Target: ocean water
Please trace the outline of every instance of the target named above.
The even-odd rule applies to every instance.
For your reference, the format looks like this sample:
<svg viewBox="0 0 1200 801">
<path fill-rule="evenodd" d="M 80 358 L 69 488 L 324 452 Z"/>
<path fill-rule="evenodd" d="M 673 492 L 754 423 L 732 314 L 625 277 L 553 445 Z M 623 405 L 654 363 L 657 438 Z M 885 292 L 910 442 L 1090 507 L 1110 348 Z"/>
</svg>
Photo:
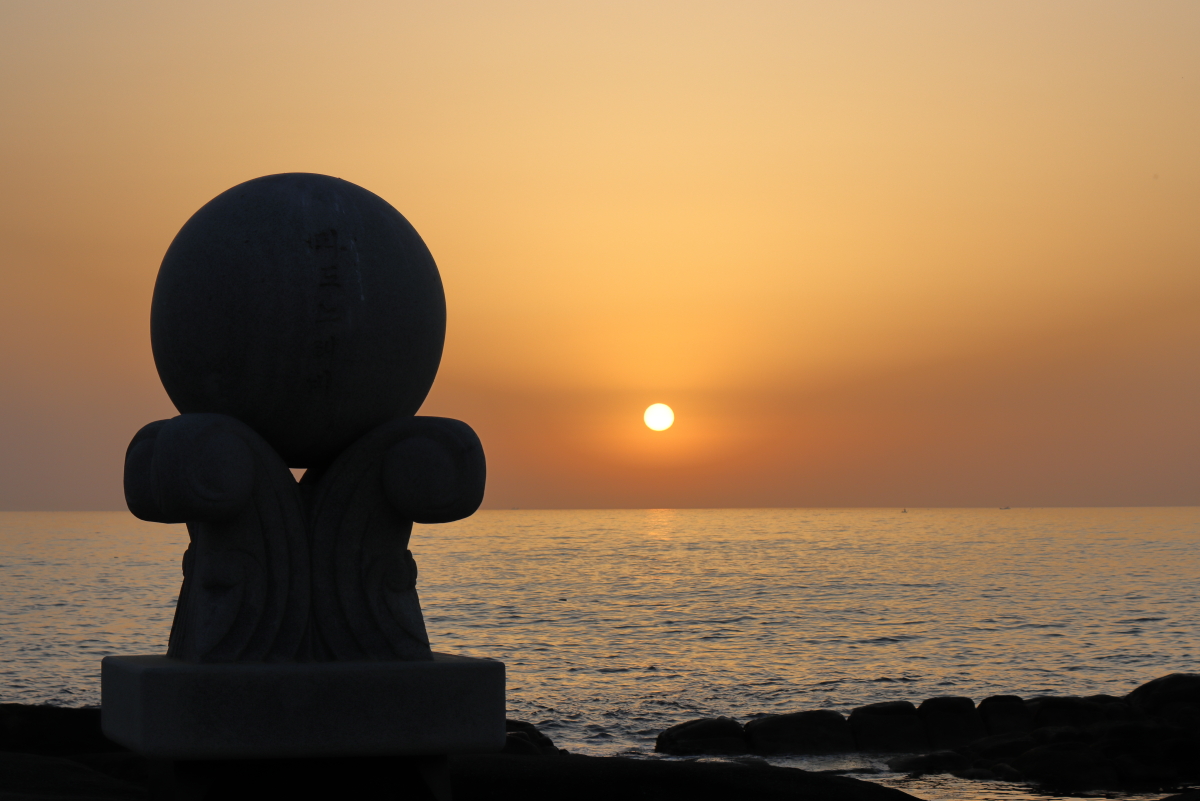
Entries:
<svg viewBox="0 0 1200 801">
<path fill-rule="evenodd" d="M 416 527 L 410 546 L 420 567 L 419 589 L 434 650 L 503 660 L 507 665 L 509 716 L 534 722 L 565 748 L 588 754 L 651 756 L 658 731 L 696 716 L 727 715 L 745 721 L 764 714 L 826 708 L 847 711 L 863 703 L 953 695 L 1120 694 L 1165 673 L 1198 670 L 1200 507 L 1110 509 L 827 509 L 551 511 L 484 511 L 460 523 Z M 0 700 L 77 705 L 99 703 L 99 660 L 110 653 L 163 653 L 179 586 L 184 527 L 143 523 L 124 513 L 1 513 L 0 518 Z M 838 757 L 771 760 L 810 769 L 882 770 L 861 777 L 899 787 L 922 798 L 973 801 L 1036 798 L 1018 784 L 968 782 L 939 776 L 914 781 L 886 771 L 878 758 Z"/>
</svg>

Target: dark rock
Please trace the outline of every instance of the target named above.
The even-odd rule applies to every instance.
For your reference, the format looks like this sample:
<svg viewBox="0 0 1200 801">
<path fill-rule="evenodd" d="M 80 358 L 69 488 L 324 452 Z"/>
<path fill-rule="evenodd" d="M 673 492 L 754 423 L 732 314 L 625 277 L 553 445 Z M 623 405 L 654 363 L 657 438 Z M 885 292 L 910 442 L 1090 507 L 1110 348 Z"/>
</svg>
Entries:
<svg viewBox="0 0 1200 801">
<path fill-rule="evenodd" d="M 972 700 L 965 697 L 944 696 L 924 700 L 918 708 L 918 713 L 924 725 L 931 746 L 935 749 L 949 749 L 968 743 L 986 736 L 987 732 Z"/>
<path fill-rule="evenodd" d="M 1172 762 L 1188 782 L 1195 783 L 1200 782 L 1200 733 L 1193 731 L 1186 736 L 1164 742 L 1160 746 L 1165 753 L 1169 754 Z"/>
<path fill-rule="evenodd" d="M 496 754 L 454 756 L 448 763 L 448 777 L 455 801 L 527 801 L 531 798 L 569 798 L 573 801 L 611 801 L 615 798 L 651 798 L 657 801 L 721 801 L 746 797 L 762 801 L 914 801 L 912 795 L 856 779 L 775 767 L 753 758 L 689 761 L 603 758 L 568 755 L 556 760 Z M 426 797 L 412 768 L 421 759 L 365 758 L 332 759 L 232 760 L 175 764 L 173 784 L 156 786 L 168 797 L 183 787 L 187 797 L 215 801 L 259 801 L 268 797 L 300 801 L 348 798 Z M 15 801 L 140 801 L 146 798 L 147 782 L 124 783 L 65 758 L 0 752 L 0 798 Z M 121 756 L 96 753 L 89 757 Z"/>
<path fill-rule="evenodd" d="M 1032 737 L 1038 745 L 1049 743 L 1072 742 L 1090 742 L 1093 738 L 1082 729 L 1075 726 L 1048 726 L 1033 730 Z"/>
<path fill-rule="evenodd" d="M 24 799 L 44 799 L 48 801 L 72 798 L 89 801 L 122 801 L 145 798 L 145 789 L 141 786 L 116 779 L 66 758 L 24 753 L 11 753 L 0 750 L 0 798 L 24 801 Z"/>
<path fill-rule="evenodd" d="M 1034 728 L 1066 726 L 1085 728 L 1107 720 L 1105 705 L 1077 697 L 1046 696 L 1029 700 L 1025 703 L 1034 716 Z"/>
<path fill-rule="evenodd" d="M 1178 738 L 1184 734 L 1184 730 L 1177 726 L 1154 720 L 1110 720 L 1092 727 L 1089 731 L 1096 739 L 1115 740 L 1121 741 L 1125 740 L 1148 743 L 1157 743 Z"/>
<path fill-rule="evenodd" d="M 729 762 L 750 766 L 768 767 L 772 764 L 762 757 L 746 755 L 748 756 L 719 757 L 716 759 L 723 759 Z"/>
<path fill-rule="evenodd" d="M 1096 695 L 1085 696 L 1084 700 L 1102 705 L 1107 707 L 1115 705 L 1123 706 L 1127 706 L 1126 699 L 1106 694 L 1094 694 Z"/>
<path fill-rule="evenodd" d="M 1153 745 L 1157 754 L 1178 773 L 1183 781 L 1194 784 L 1200 781 L 1200 737 L 1193 733 L 1186 734 L 1188 735 L 1162 741 Z"/>
<path fill-rule="evenodd" d="M 1119 777 L 1112 765 L 1105 760 L 1100 752 L 1082 743 L 1053 743 L 1038 746 L 1011 760 L 1010 764 L 1027 780 L 1052 787 L 1085 790 L 1112 787 L 1119 785 Z"/>
<path fill-rule="evenodd" d="M 693 759 L 688 761 L 696 763 L 709 764 L 718 764 L 732 766 L 769 766 L 770 764 L 767 760 L 761 757 L 748 755 L 742 756 L 722 755 L 724 756 L 705 756 Z"/>
<path fill-rule="evenodd" d="M 745 732 L 751 751 L 767 754 L 821 754 L 854 752 L 855 746 L 849 726 L 844 716 L 833 710 L 816 710 L 778 715 L 772 715 L 747 722 Z"/>
<path fill-rule="evenodd" d="M 656 801 L 729 801 L 734 798 L 767 801 L 913 801 L 913 797 L 901 791 L 853 778 L 729 760 L 689 760 L 604 758 L 571 754 L 558 759 L 532 759 L 499 755 L 472 755 L 451 758 L 454 801 L 523 801 L 564 798 L 573 801 L 613 801 L 617 799 L 652 799 Z"/>
<path fill-rule="evenodd" d="M 1090 733 L 1097 738 L 1096 748 L 1111 762 L 1118 773 L 1123 787 L 1158 788 L 1176 785 L 1182 782 L 1200 780 L 1200 741 L 1182 727 L 1151 719 L 1140 721 L 1110 722 L 1093 728 Z"/>
<path fill-rule="evenodd" d="M 544 756 L 542 749 L 534 743 L 527 733 L 523 732 L 507 732 L 505 743 L 502 753 L 511 755 Z"/>
<path fill-rule="evenodd" d="M 1031 782 L 1072 791 L 1096 790 L 1148 792 L 1176 786 L 1200 779 L 1200 733 L 1177 720 L 1150 717 L 1125 700 L 1103 695 L 1084 698 L 1043 697 L 1029 702 L 1027 712 L 1040 714 L 1040 721 L 1054 723 L 1030 731 L 987 736 L 955 750 L 971 761 L 968 767 L 949 767 L 953 774 L 963 778 Z M 938 754 L 898 759 L 889 762 L 895 769 L 929 773 L 938 767 Z M 979 706 L 998 713 L 997 718 L 1021 721 L 1017 697 L 1000 698 Z M 1186 699 L 1173 706 L 1165 703 L 1157 709 L 1186 709 Z M 1062 725 L 1062 721 L 1073 721 L 1077 725 Z"/>
<path fill-rule="evenodd" d="M 1026 780 L 1020 772 L 1007 763 L 1001 762 L 993 765 L 991 769 L 996 779 L 1001 781 L 1016 782 L 1022 782 Z"/>
<path fill-rule="evenodd" d="M 1105 722 L 1121 722 L 1132 721 L 1141 717 L 1141 713 L 1134 709 L 1125 699 L 1103 694 L 1084 697 L 1084 701 L 1097 704 L 1103 709 Z"/>
<path fill-rule="evenodd" d="M 849 723 L 856 745 L 860 751 L 873 752 L 923 752 L 929 750 L 929 742 L 916 708 L 908 701 L 899 701 L 872 704 L 854 709 L 849 718 Z"/>
<path fill-rule="evenodd" d="M 1128 741 L 1115 742 L 1111 741 L 1102 741 L 1096 745 L 1096 749 L 1118 774 L 1120 785 L 1125 788 L 1140 788 L 1155 789 L 1176 786 L 1183 777 L 1168 753 L 1163 752 L 1157 746 L 1150 744 L 1139 744 Z"/>
<path fill-rule="evenodd" d="M 969 759 L 959 752 L 948 750 L 939 750 L 927 754 L 917 755 L 903 755 L 894 757 L 888 760 L 887 764 L 890 769 L 897 772 L 903 772 L 917 775 L 950 773 L 967 769 L 970 765 Z"/>
<path fill-rule="evenodd" d="M 743 727 L 739 722 L 727 717 L 699 719 L 685 722 L 669 728 L 658 735 L 655 748 L 657 752 L 676 755 L 733 754 L 743 754 L 749 750 Z"/>
<path fill-rule="evenodd" d="M 74 753 L 64 756 L 91 769 L 122 781 L 137 784 L 144 784 L 149 780 L 148 761 L 143 756 L 131 751 L 124 750 L 117 752 L 96 752 Z"/>
<path fill-rule="evenodd" d="M 558 755 L 560 751 L 549 737 L 539 730 L 534 724 L 524 721 L 506 719 L 506 731 L 510 734 L 521 734 L 544 754 L 549 755 Z"/>
<path fill-rule="evenodd" d="M 1195 729 L 1200 722 L 1200 674 L 1192 673 L 1175 673 L 1151 681 L 1138 687 L 1127 695 L 1126 699 L 1130 706 L 1142 714 L 1177 722 Z"/>
<path fill-rule="evenodd" d="M 262 801 L 266 799 L 285 799 L 289 801 L 324 801 L 335 798 L 358 799 L 402 798 L 426 801 L 448 797 L 451 781 L 448 758 L 444 757 L 359 756 L 359 757 L 151 761 L 150 797 L 195 801 Z M 553 761 L 514 757 L 525 762 Z"/>
<path fill-rule="evenodd" d="M 974 780 L 1020 782 L 1026 781 L 1021 773 L 1006 762 L 989 761 L 985 763 L 977 763 L 966 769 L 954 771 L 951 774 L 959 778 Z"/>
<path fill-rule="evenodd" d="M 0 704 L 0 750 L 47 754 L 118 751 L 123 749 L 106 739 L 102 733 L 99 708 L 68 708 L 45 705 Z"/>
<path fill-rule="evenodd" d="M 1021 697 L 1013 695 L 997 695 L 986 698 L 978 704 L 977 710 L 989 735 L 995 735 L 1030 732 L 1034 727 L 1033 716 Z"/>
<path fill-rule="evenodd" d="M 1037 742 L 1029 733 L 1013 733 L 994 735 L 972 742 L 967 748 L 977 756 L 993 760 L 1006 760 L 1019 755 L 1037 746 Z"/>
</svg>

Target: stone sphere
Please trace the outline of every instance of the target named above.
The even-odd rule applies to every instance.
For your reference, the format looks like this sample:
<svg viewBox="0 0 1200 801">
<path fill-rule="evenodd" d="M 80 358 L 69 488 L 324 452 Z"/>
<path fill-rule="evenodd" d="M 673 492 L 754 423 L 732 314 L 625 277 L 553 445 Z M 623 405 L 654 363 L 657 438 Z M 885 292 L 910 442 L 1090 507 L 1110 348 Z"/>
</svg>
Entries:
<svg viewBox="0 0 1200 801">
<path fill-rule="evenodd" d="M 292 173 L 262 177 L 237 185 L 208 202 L 188 220 L 170 245 L 157 275 L 151 311 L 151 342 L 155 361 L 163 386 L 180 413 L 217 412 L 240 419 L 264 437 L 292 467 L 324 466 L 356 438 L 391 418 L 416 414 L 433 383 L 441 357 L 445 331 L 445 299 L 437 267 L 427 247 L 409 222 L 383 199 L 354 184 L 321 174 Z"/>
</svg>

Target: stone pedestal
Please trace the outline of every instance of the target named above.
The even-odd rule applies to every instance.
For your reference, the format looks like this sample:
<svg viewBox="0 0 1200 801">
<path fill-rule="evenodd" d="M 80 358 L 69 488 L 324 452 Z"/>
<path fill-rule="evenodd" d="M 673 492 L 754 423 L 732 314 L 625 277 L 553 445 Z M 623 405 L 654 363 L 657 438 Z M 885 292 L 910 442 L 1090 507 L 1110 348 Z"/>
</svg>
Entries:
<svg viewBox="0 0 1200 801">
<path fill-rule="evenodd" d="M 433 661 L 377 662 L 193 664 L 163 656 L 111 656 L 102 662 L 102 727 L 107 737 L 147 757 L 170 760 L 272 759 L 310 757 L 415 756 L 501 751 L 505 741 L 505 675 L 503 663 L 435 653 Z"/>
</svg>

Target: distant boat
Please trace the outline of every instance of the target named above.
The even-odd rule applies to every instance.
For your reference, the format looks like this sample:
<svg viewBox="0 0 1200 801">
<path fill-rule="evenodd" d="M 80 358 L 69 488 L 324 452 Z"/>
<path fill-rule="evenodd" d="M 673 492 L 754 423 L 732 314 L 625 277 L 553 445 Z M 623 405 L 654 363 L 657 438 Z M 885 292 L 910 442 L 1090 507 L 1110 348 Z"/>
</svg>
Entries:
<svg viewBox="0 0 1200 801">
<path fill-rule="evenodd" d="M 1012 507 L 1008 506 L 1001 506 L 1003 507 L 999 507 L 999 509 L 1004 510 L 1008 510 Z"/>
<path fill-rule="evenodd" d="M 907 509 L 905 508 L 901 510 L 903 514 L 904 513 L 907 513 Z"/>
</svg>

